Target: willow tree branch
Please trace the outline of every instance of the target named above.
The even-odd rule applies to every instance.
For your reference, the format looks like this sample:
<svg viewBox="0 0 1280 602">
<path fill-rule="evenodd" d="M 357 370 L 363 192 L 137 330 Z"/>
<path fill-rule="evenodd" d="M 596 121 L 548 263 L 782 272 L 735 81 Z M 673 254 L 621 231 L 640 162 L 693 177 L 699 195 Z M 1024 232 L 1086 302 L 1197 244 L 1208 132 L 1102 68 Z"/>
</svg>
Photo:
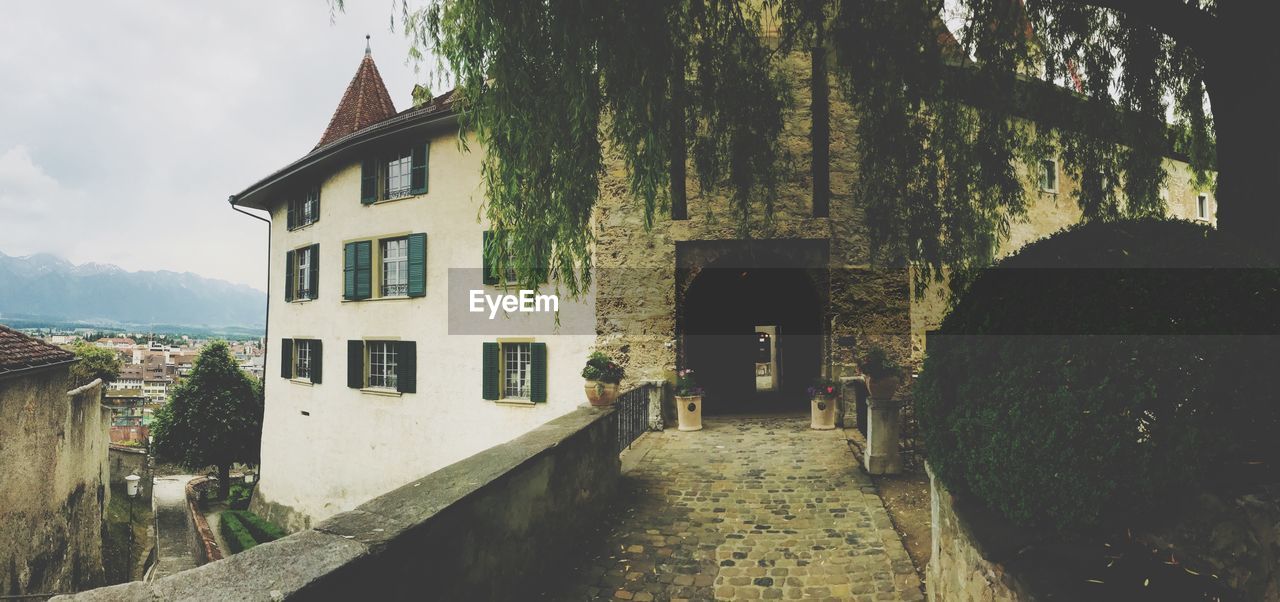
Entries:
<svg viewBox="0 0 1280 602">
<path fill-rule="evenodd" d="M 1184 0 L 1061 0 L 1062 2 L 1110 9 L 1123 13 L 1136 20 L 1147 24 L 1178 42 L 1201 52 L 1208 50 L 1205 46 L 1219 38 L 1219 21 L 1213 14 L 1202 8 L 1189 4 Z"/>
</svg>

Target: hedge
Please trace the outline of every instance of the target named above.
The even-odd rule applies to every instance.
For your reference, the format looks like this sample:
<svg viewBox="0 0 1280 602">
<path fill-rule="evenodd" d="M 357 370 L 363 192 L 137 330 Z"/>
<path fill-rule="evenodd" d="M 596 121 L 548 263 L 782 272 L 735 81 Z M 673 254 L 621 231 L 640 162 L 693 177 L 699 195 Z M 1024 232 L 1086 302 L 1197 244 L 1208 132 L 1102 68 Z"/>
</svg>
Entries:
<svg viewBox="0 0 1280 602">
<path fill-rule="evenodd" d="M 1015 524 L 1052 530 L 1070 537 L 1091 529 L 1127 526 L 1165 507 L 1181 493 L 1223 484 L 1253 466 L 1280 466 L 1280 447 L 1269 443 L 1280 427 L 1280 407 L 1268 381 L 1280 359 L 1280 270 L 1258 268 L 1259 262 L 1204 225 L 1166 220 L 1142 220 L 1078 226 L 1032 244 L 976 278 L 929 342 L 923 370 L 915 389 L 918 416 L 930 464 L 941 480 L 960 496 L 974 497 Z"/>
<path fill-rule="evenodd" d="M 224 511 L 220 516 L 220 531 L 224 540 L 230 548 L 230 553 L 234 554 L 253 547 L 259 543 L 243 525 L 236 511 Z"/>
<path fill-rule="evenodd" d="M 220 516 L 220 530 L 224 539 L 231 548 L 231 553 L 236 553 L 283 537 L 287 534 L 277 526 L 248 511 L 229 510 L 223 512 Z"/>
<path fill-rule="evenodd" d="M 227 500 L 228 506 L 234 510 L 246 510 L 249 506 L 251 495 L 251 488 L 242 484 L 237 483 L 232 485 L 229 490 Z"/>
</svg>

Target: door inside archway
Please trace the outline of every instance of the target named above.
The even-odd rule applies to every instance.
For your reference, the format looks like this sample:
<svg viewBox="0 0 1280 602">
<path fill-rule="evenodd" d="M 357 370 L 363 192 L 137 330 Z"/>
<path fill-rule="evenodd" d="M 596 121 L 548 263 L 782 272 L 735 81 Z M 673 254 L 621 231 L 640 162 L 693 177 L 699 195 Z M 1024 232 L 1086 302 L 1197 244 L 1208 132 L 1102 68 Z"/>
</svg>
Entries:
<svg viewBox="0 0 1280 602">
<path fill-rule="evenodd" d="M 762 268 L 720 268 L 712 266 L 700 271 L 685 293 L 682 315 L 685 366 L 694 370 L 705 391 L 703 409 L 708 414 L 807 410 L 808 401 L 806 389 L 820 373 L 823 330 L 821 303 L 809 271 L 801 268 L 770 267 Z M 761 348 L 762 332 L 772 341 L 767 355 Z"/>
</svg>

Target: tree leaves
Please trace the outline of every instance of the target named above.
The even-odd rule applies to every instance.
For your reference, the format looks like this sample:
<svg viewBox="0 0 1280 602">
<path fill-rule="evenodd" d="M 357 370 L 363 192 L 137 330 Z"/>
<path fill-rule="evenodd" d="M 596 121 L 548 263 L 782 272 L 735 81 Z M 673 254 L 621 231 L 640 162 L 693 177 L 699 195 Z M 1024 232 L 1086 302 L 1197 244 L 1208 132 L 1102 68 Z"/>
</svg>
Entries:
<svg viewBox="0 0 1280 602">
<path fill-rule="evenodd" d="M 234 462 L 257 463 L 259 459 L 263 412 L 263 401 L 260 382 L 240 370 L 225 341 L 214 341 L 204 347 L 195 361 L 191 373 L 174 388 L 169 402 L 156 413 L 152 429 L 152 444 L 155 455 L 165 461 L 175 462 L 192 471 L 211 465 L 226 466 Z"/>
</svg>

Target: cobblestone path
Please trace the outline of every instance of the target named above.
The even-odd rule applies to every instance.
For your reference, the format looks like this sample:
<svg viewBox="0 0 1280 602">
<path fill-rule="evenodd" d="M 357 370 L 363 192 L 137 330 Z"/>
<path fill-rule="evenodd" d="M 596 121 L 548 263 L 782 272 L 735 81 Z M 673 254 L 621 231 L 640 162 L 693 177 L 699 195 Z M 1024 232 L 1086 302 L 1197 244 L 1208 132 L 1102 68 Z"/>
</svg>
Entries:
<svg viewBox="0 0 1280 602">
<path fill-rule="evenodd" d="M 859 467 L 840 431 L 811 431 L 808 416 L 709 417 L 702 432 L 679 432 L 674 429 L 646 434 L 625 462 L 620 501 L 594 542 L 585 543 L 582 558 L 566 559 L 568 579 L 560 590 L 544 594 L 546 600 L 743 600 L 766 599 L 802 600 L 923 600 L 919 578 L 866 473 Z"/>
</svg>

